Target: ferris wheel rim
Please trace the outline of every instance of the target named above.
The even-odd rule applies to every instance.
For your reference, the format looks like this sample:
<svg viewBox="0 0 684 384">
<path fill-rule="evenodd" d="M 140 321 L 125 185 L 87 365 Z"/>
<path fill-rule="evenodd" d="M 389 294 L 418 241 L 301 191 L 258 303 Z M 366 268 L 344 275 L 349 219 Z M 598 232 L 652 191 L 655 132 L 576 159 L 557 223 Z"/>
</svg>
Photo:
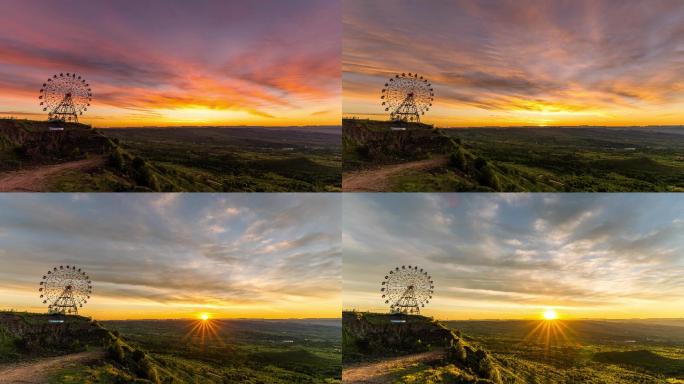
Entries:
<svg viewBox="0 0 684 384">
<path fill-rule="evenodd" d="M 421 116 L 430 110 L 434 102 L 434 88 L 427 78 L 417 73 L 410 72 L 406 73 L 396 74 L 385 82 L 380 94 L 381 105 L 385 112 L 389 113 L 391 118 L 398 116 L 413 116 L 414 120 L 419 122 Z"/>
<path fill-rule="evenodd" d="M 419 313 L 419 309 L 429 303 L 433 296 L 434 292 L 434 281 L 431 276 L 421 267 L 409 265 L 409 266 L 404 265 L 398 266 L 388 272 L 381 283 L 381 297 L 384 303 L 390 306 L 390 310 L 394 311 L 397 306 L 411 307 L 415 307 L 415 313 Z"/>
<path fill-rule="evenodd" d="M 39 105 L 43 112 L 47 112 L 50 116 L 54 114 L 63 115 L 72 115 L 76 117 L 87 111 L 91 105 L 93 95 L 91 86 L 84 77 L 74 72 L 62 72 L 49 77 L 42 85 L 38 97 Z M 73 120 L 77 121 L 77 117 Z"/>
<path fill-rule="evenodd" d="M 92 294 L 92 281 L 86 272 L 74 265 L 60 265 L 49 270 L 43 275 L 39 284 L 39 296 L 43 303 L 50 308 L 59 300 L 67 296 L 70 303 L 77 307 L 81 307 L 88 302 Z"/>
</svg>

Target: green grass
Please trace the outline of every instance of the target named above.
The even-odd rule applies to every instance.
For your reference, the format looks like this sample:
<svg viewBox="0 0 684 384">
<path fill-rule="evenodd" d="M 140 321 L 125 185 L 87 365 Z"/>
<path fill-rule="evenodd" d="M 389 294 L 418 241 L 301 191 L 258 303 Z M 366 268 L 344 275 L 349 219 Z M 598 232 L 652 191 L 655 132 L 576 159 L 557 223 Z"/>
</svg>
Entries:
<svg viewBox="0 0 684 384">
<path fill-rule="evenodd" d="M 120 332 L 132 347 L 147 351 L 156 364 L 161 380 L 171 376 L 181 383 L 205 382 L 210 383 L 236 382 L 255 383 L 331 383 L 338 382 L 341 378 L 340 328 L 331 321 L 330 325 L 309 323 L 305 321 L 216 321 L 218 338 L 208 337 L 203 345 L 198 338 L 187 336 L 193 320 L 171 320 L 167 321 L 127 321 L 105 322 L 107 326 Z"/>
<path fill-rule="evenodd" d="M 486 348 L 499 363 L 503 370 L 519 378 L 521 383 L 558 384 L 571 382 L 584 383 L 656 383 L 675 382 L 684 378 L 683 366 L 684 358 L 684 321 L 617 321 L 583 320 L 565 321 L 568 340 L 557 339 L 548 344 L 536 339 L 523 341 L 537 322 L 533 321 L 450 321 L 447 325 L 468 335 L 470 343 Z"/>
<path fill-rule="evenodd" d="M 149 383 L 149 381 L 137 378 L 117 368 L 111 364 L 106 363 L 93 366 L 79 365 L 74 365 L 53 373 L 49 379 L 49 384 L 119 384 L 123 382 L 132 383 Z"/>
<path fill-rule="evenodd" d="M 170 129 L 118 129 L 104 130 L 105 134 L 115 139 L 130 156 L 144 158 L 154 170 L 162 191 L 188 191 L 221 192 L 243 191 L 250 192 L 314 191 L 337 191 L 341 185 L 341 161 L 339 136 L 332 127 L 321 132 L 305 128 L 290 130 L 284 129 L 228 128 L 174 128 Z M 64 190 L 64 180 L 56 187 Z M 91 189 L 98 182 L 90 182 Z"/>
<path fill-rule="evenodd" d="M 629 351 L 617 351 L 599 352 L 593 355 L 594 361 L 643 369 L 650 372 L 670 376 L 680 376 L 684 377 L 684 359 L 677 359 L 664 356 L 649 350 L 633 350 Z"/>
</svg>

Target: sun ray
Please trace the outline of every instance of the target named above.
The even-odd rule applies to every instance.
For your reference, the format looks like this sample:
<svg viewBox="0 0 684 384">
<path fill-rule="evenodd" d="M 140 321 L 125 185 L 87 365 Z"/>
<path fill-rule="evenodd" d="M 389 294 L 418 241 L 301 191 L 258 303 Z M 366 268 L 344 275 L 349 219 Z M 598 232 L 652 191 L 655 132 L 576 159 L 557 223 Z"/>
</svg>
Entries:
<svg viewBox="0 0 684 384">
<path fill-rule="evenodd" d="M 205 313 L 197 314 L 197 320 L 194 320 L 190 325 L 190 329 L 182 339 L 184 341 L 193 340 L 203 351 L 209 343 L 217 345 L 221 347 L 224 346 L 223 340 L 220 336 L 219 332 L 221 328 L 219 322 L 211 318 L 211 314 Z"/>
<path fill-rule="evenodd" d="M 575 334 L 567 323 L 560 319 L 558 313 L 552 308 L 547 308 L 542 314 L 541 319 L 529 324 L 532 328 L 522 340 L 520 344 L 538 345 L 543 349 L 545 358 L 548 358 L 551 353 L 554 352 L 554 348 L 563 346 L 577 344 L 573 341 Z"/>
</svg>

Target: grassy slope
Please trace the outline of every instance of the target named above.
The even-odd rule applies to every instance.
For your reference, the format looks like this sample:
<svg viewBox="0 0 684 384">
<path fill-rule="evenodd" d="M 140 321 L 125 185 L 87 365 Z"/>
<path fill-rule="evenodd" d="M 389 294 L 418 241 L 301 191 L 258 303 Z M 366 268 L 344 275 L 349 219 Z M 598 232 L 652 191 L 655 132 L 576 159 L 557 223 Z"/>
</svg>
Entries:
<svg viewBox="0 0 684 384">
<path fill-rule="evenodd" d="M 455 321 L 445 323 L 450 327 L 458 328 L 472 336 L 471 342 L 487 347 L 502 365 L 530 383 L 565 383 L 569 382 L 588 383 L 667 383 L 684 382 L 683 362 L 684 328 L 681 324 L 662 324 L 645 321 L 598 321 L 578 320 L 565 322 L 568 340 L 557 338 L 547 345 L 541 340 L 532 339 L 522 342 L 538 322 L 524 321 Z"/>
<path fill-rule="evenodd" d="M 216 383 L 233 382 L 256 383 L 330 383 L 339 382 L 341 369 L 340 354 L 334 351 L 339 344 L 339 326 L 302 321 L 249 321 L 245 320 L 225 321 L 215 321 L 218 337 L 207 337 L 204 343 L 196 336 L 190 337 L 188 332 L 194 322 L 186 320 L 170 320 L 166 321 L 119 321 L 105 322 L 106 326 L 125 334 L 127 344 L 146 351 L 148 355 L 155 363 L 161 382 L 172 377 L 177 383 Z M 283 340 L 295 340 L 292 344 L 283 343 Z M 96 370 L 107 370 L 105 365 Z"/>
<path fill-rule="evenodd" d="M 106 134 L 118 140 L 122 147 L 132 154 L 143 157 L 153 163 L 163 174 L 182 175 L 189 179 L 198 180 L 210 190 L 220 191 L 337 191 L 341 184 L 341 163 L 339 149 L 339 128 L 302 128 L 298 129 L 278 128 L 198 128 L 142 129 L 107 129 Z"/>
<path fill-rule="evenodd" d="M 483 156 L 498 164 L 505 164 L 514 169 L 528 172 L 556 181 L 550 186 L 559 191 L 661 191 L 678 190 L 684 187 L 684 157 L 684 137 L 682 128 L 663 131 L 656 128 L 550 128 L 479 128 L 442 130 L 448 135 L 462 139 L 473 153 Z"/>
</svg>

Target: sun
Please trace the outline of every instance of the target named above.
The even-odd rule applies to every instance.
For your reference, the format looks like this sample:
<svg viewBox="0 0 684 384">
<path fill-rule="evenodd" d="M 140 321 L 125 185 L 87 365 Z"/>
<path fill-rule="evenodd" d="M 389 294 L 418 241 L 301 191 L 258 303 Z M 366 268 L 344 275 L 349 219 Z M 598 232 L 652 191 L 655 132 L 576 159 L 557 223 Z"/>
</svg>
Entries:
<svg viewBox="0 0 684 384">
<path fill-rule="evenodd" d="M 547 320 L 554 320 L 558 318 L 558 316 L 556 312 L 553 308 L 548 308 L 543 314 L 544 319 Z"/>
<path fill-rule="evenodd" d="M 210 317 L 209 314 L 205 313 L 203 313 L 199 315 L 199 319 L 203 321 L 205 321 L 209 320 Z"/>
</svg>

